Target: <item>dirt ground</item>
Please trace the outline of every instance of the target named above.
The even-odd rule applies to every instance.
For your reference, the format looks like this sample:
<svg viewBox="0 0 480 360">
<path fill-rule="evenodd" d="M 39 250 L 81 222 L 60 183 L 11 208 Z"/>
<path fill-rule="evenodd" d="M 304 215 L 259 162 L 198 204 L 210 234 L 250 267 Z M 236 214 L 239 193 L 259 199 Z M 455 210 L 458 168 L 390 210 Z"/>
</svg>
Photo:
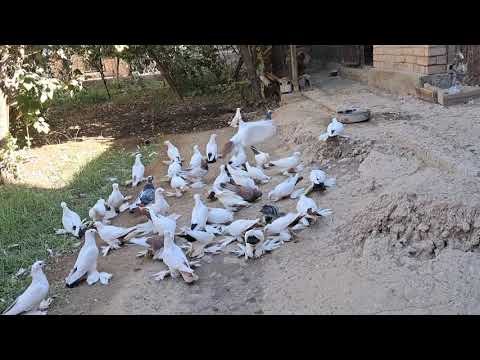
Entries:
<svg viewBox="0 0 480 360">
<path fill-rule="evenodd" d="M 150 276 L 164 268 L 162 263 L 134 257 L 139 247 L 127 246 L 99 260 L 99 269 L 114 274 L 109 286 L 84 284 L 74 289 L 66 289 L 62 281 L 75 261 L 74 257 L 60 258 L 54 272 L 49 274 L 56 299 L 49 314 L 354 314 L 480 314 L 480 258 L 478 248 L 480 242 L 479 169 L 480 106 L 476 104 L 462 105 L 449 108 L 428 104 L 412 98 L 402 98 L 374 91 L 363 85 L 339 78 L 327 79 L 320 74 L 312 80 L 318 88 L 286 99 L 286 103 L 274 112 L 274 120 L 279 126 L 278 136 L 261 146 L 276 158 L 298 149 L 304 153 L 306 175 L 315 163 L 337 179 L 337 188 L 312 196 L 319 206 L 332 208 L 334 215 L 299 233 L 298 238 L 258 260 L 249 261 L 230 255 L 206 256 L 197 272 L 201 280 L 190 286 L 174 278 L 156 282 Z M 373 112 L 370 122 L 348 125 L 346 132 L 351 138 L 319 144 L 317 138 L 331 118 L 329 111 L 343 105 L 368 106 Z M 170 137 L 188 159 L 194 143 L 204 146 L 213 130 Z M 193 191 L 180 198 L 168 198 L 174 212 L 182 215 L 179 226 L 189 224 Z M 264 198 L 251 207 L 236 214 L 236 218 L 256 218 L 269 190 L 284 178 L 276 174 L 271 182 L 263 186 Z M 145 221 L 126 213 L 114 222 L 125 226 Z M 166 173 L 166 167 L 160 162 L 147 170 L 158 178 Z M 235 130 L 227 128 L 216 131 L 222 144 Z M 278 204 L 283 211 L 294 210 L 294 200 L 283 200 Z M 218 173 L 218 162 L 209 173 L 209 184 Z M 162 146 L 160 161 L 167 157 Z"/>
</svg>

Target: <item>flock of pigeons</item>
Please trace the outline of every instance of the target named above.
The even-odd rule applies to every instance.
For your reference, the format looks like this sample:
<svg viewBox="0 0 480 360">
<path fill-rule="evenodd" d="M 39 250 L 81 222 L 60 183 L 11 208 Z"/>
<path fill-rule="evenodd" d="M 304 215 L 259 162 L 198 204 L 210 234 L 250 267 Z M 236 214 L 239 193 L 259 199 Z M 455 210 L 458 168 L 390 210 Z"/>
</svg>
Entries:
<svg viewBox="0 0 480 360">
<path fill-rule="evenodd" d="M 90 285 L 99 282 L 107 285 L 113 274 L 97 271 L 97 261 L 100 251 L 96 244 L 96 233 L 106 245 L 101 247 L 103 257 L 128 242 L 146 248 L 136 256 L 149 256 L 164 263 L 168 269 L 153 275 L 154 280 L 162 280 L 168 275 L 174 278 L 180 275 L 187 284 L 196 281 L 198 277 L 193 269 L 200 265 L 199 259 L 206 253 L 217 254 L 226 250 L 228 245 L 236 242 L 238 248 L 229 251 L 239 256 L 256 259 L 291 240 L 295 233 L 313 224 L 317 218 L 330 215 L 332 210 L 319 208 L 313 199 L 307 196 L 312 191 L 323 191 L 327 188 L 335 186 L 335 178 L 330 178 L 320 169 L 312 169 L 309 176 L 310 186 L 294 190 L 303 177 L 299 174 L 303 169 L 300 152 L 294 152 L 291 156 L 270 161 L 270 155 L 259 150 L 256 146 L 276 134 L 276 128 L 271 117 L 272 112 L 268 111 L 264 120 L 244 122 L 239 107 L 230 125 L 238 129 L 237 133 L 227 142 L 220 154 L 216 141 L 216 134 L 211 135 L 204 156 L 196 144 L 188 168 L 183 168 L 184 161 L 178 149 L 169 141 L 165 141 L 169 165 L 165 180 L 169 181 L 172 191 L 168 192 L 160 187 L 155 188 L 152 175 L 145 178 L 145 168 L 141 160 L 141 154 L 137 154 L 132 169 L 132 178 L 128 183 L 135 187 L 145 181 L 144 187 L 136 199 L 122 194 L 117 183 L 112 184 L 112 191 L 107 200 L 99 199 L 89 211 L 90 220 L 83 220 L 62 201 L 62 229 L 57 230 L 57 234 L 70 234 L 78 238 L 85 236 L 85 240 L 74 265 L 65 280 L 66 286 L 70 288 L 76 286 L 84 279 Z M 43 270 L 45 261 L 36 261 L 31 268 L 32 283 L 4 313 L 5 315 L 28 314 L 45 314 L 52 298 L 47 299 L 49 284 Z M 230 155 L 228 163 L 220 165 L 220 172 L 204 196 L 211 202 L 218 200 L 224 207 L 208 207 L 199 193 L 193 195 L 195 203 L 191 215 L 190 228 L 182 227 L 178 232 L 176 222 L 180 215 L 171 212 L 165 196 L 181 197 L 190 188 L 204 188 L 203 180 L 208 173 L 209 164 Z M 257 219 L 235 219 L 234 214 L 262 197 L 259 186 L 270 181 L 264 170 L 273 167 L 287 178 L 268 193 L 267 197 L 272 203 L 263 206 Z M 128 210 L 131 214 L 137 212 L 146 216 L 148 221 L 128 228 L 111 225 L 111 219 Z M 319 136 L 320 141 L 343 134 L 343 124 L 333 118 L 325 133 Z M 298 200 L 295 212 L 282 213 L 273 203 L 288 197 Z M 256 165 L 251 165 L 247 159 L 246 148 L 253 150 Z M 175 237 L 185 239 L 184 244 L 177 245 Z"/>
</svg>

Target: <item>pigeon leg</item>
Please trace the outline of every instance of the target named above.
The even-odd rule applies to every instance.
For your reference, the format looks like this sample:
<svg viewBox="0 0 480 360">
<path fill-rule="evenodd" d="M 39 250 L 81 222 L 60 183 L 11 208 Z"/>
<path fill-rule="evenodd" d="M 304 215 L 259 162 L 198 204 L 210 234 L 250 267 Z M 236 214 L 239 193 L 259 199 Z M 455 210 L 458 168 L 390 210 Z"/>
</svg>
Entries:
<svg viewBox="0 0 480 360">
<path fill-rule="evenodd" d="M 53 298 L 49 297 L 49 298 L 42 300 L 39 305 L 39 310 L 43 311 L 47 310 L 53 301 Z"/>
<path fill-rule="evenodd" d="M 96 271 L 92 271 L 94 272 L 89 273 L 87 279 L 87 283 L 88 285 L 92 285 L 96 283 L 100 278 L 100 276 L 98 272 Z"/>
<path fill-rule="evenodd" d="M 109 282 L 112 276 L 112 274 L 104 272 L 100 272 L 99 275 L 99 279 L 101 284 L 103 285 L 107 285 Z"/>
<path fill-rule="evenodd" d="M 146 250 L 144 250 L 137 253 L 136 257 L 145 257 L 147 255 L 148 251 L 148 249 Z"/>
<path fill-rule="evenodd" d="M 166 271 L 161 271 L 152 275 L 155 281 L 159 281 L 164 280 L 165 277 L 169 275 L 170 275 L 170 270 L 164 270 Z"/>
<path fill-rule="evenodd" d="M 108 252 L 111 250 L 111 246 L 110 245 L 108 246 L 102 246 L 101 249 L 102 252 L 102 256 L 107 256 Z"/>
</svg>

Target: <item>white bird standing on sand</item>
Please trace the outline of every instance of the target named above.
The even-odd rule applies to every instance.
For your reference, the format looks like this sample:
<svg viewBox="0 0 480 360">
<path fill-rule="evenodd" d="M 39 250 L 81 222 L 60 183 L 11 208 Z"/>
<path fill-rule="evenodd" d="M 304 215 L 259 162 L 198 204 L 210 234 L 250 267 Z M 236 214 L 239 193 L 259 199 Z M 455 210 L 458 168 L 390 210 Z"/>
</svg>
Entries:
<svg viewBox="0 0 480 360">
<path fill-rule="evenodd" d="M 227 224 L 233 221 L 234 217 L 233 212 L 230 211 L 226 209 L 220 208 L 208 208 L 208 210 L 207 223 L 212 224 Z"/>
<path fill-rule="evenodd" d="M 303 177 L 302 177 L 297 174 L 294 176 L 292 176 L 276 186 L 268 195 L 268 199 L 272 200 L 273 201 L 278 201 L 286 197 L 291 196 L 294 189 L 297 183 L 303 179 Z"/>
<path fill-rule="evenodd" d="M 185 282 L 190 283 L 194 281 L 198 280 L 198 277 L 191 268 L 189 263 L 185 255 L 179 246 L 175 244 L 174 239 L 174 233 L 170 231 L 164 231 L 164 247 L 162 255 L 162 259 L 165 264 L 168 268 L 168 271 L 163 271 L 153 275 L 156 280 L 162 280 L 166 275 L 170 275 L 173 278 L 177 277 L 179 273 L 183 278 Z"/>
<path fill-rule="evenodd" d="M 301 153 L 299 152 L 294 152 L 291 156 L 279 159 L 274 161 L 270 161 L 269 165 L 279 167 L 282 171 L 294 169 L 300 164 L 301 158 Z"/>
<path fill-rule="evenodd" d="M 180 216 L 173 214 L 167 217 L 168 216 L 157 215 L 153 213 L 150 209 L 147 209 L 147 215 L 153 223 L 154 229 L 156 233 L 161 234 L 165 232 L 165 231 L 169 231 L 173 233 L 175 233 L 176 227 L 176 221 Z"/>
<path fill-rule="evenodd" d="M 258 144 L 273 136 L 276 132 L 276 127 L 271 119 L 271 110 L 267 114 L 267 120 L 263 120 L 244 123 L 240 125 L 238 131 L 225 145 L 222 152 L 222 156 L 226 158 L 226 155 L 232 151 L 235 146 L 249 146 Z"/>
<path fill-rule="evenodd" d="M 122 212 L 128 208 L 128 204 L 126 204 L 126 202 L 129 198 L 130 197 L 126 197 L 120 192 L 119 187 L 118 183 L 113 183 L 112 186 L 112 192 L 109 196 L 107 200 L 107 205 L 113 210 L 118 213 Z"/>
<path fill-rule="evenodd" d="M 102 255 L 106 256 L 111 249 L 119 249 L 122 242 L 120 240 L 132 231 L 136 230 L 136 226 L 128 228 L 121 227 L 110 225 L 106 225 L 101 222 L 96 221 L 94 225 L 101 239 L 109 245 L 102 247 Z"/>
<path fill-rule="evenodd" d="M 101 198 L 96 203 L 89 211 L 89 217 L 94 221 L 103 221 L 106 215 L 107 209 L 106 211 L 105 200 Z"/>
<path fill-rule="evenodd" d="M 183 195 L 181 194 L 188 189 L 188 185 L 186 181 L 182 176 L 178 175 L 174 175 L 170 180 L 170 184 L 171 188 L 175 190 L 175 193 L 167 192 L 166 195 L 169 196 L 175 196 L 179 197 Z"/>
<path fill-rule="evenodd" d="M 254 180 L 255 180 L 264 184 L 267 183 L 270 179 L 270 177 L 264 174 L 261 168 L 255 167 L 250 165 L 248 161 L 246 163 L 247 172 L 250 177 Z"/>
<path fill-rule="evenodd" d="M 241 108 L 237 108 L 236 111 L 236 112 L 233 118 L 229 124 L 231 127 L 235 127 L 235 128 L 239 127 L 239 125 L 243 122 L 241 114 Z"/>
<path fill-rule="evenodd" d="M 233 168 L 229 165 L 227 165 L 227 170 L 235 184 L 255 189 L 258 189 L 254 181 L 250 176 L 248 172 L 238 169 Z"/>
<path fill-rule="evenodd" d="M 170 207 L 168 203 L 164 197 L 163 194 L 165 191 L 163 188 L 159 187 L 155 190 L 155 200 L 153 204 L 146 206 L 150 209 L 156 214 L 165 215 L 168 213 Z"/>
<path fill-rule="evenodd" d="M 298 224 L 297 228 L 293 228 L 293 230 L 298 230 L 308 226 L 315 221 L 317 217 L 322 217 L 331 215 L 332 213 L 331 209 L 326 209 L 318 208 L 314 200 L 307 196 L 302 194 L 299 199 L 297 203 L 296 209 L 298 213 L 306 216 L 300 220 L 302 224 Z"/>
<path fill-rule="evenodd" d="M 144 176 L 145 168 L 141 160 L 142 155 L 140 153 L 135 156 L 135 160 L 134 164 L 132 168 L 132 186 L 134 187 L 141 183 L 144 179 Z"/>
<path fill-rule="evenodd" d="M 326 189 L 328 187 L 334 187 L 336 184 L 336 179 L 334 178 L 327 178 L 327 176 L 325 172 L 319 169 L 313 169 L 310 173 L 310 180 L 312 183 L 312 189 L 314 190 L 318 190 L 322 191 Z"/>
<path fill-rule="evenodd" d="M 97 260 L 99 252 L 95 238 L 96 231 L 93 229 L 88 229 L 85 234 L 85 240 L 84 244 L 81 248 L 74 266 L 65 280 L 67 287 L 72 288 L 78 285 L 83 278 L 87 275 L 87 284 L 92 285 L 100 280 L 101 284 L 107 285 L 112 275 L 104 272 L 99 273 L 97 270 Z"/>
<path fill-rule="evenodd" d="M 262 230 L 258 229 L 252 229 L 244 233 L 246 234 L 244 235 L 245 247 L 245 259 L 252 258 L 259 258 L 263 254 L 262 247 L 264 240 L 264 234 Z"/>
<path fill-rule="evenodd" d="M 234 150 L 233 155 L 229 161 L 228 164 L 236 168 L 240 167 L 246 163 L 248 159 L 245 150 L 242 146 L 235 146 Z"/>
<path fill-rule="evenodd" d="M 76 237 L 80 237 L 80 231 L 82 230 L 83 226 L 80 216 L 75 212 L 69 209 L 65 202 L 61 202 L 61 206 L 63 210 L 62 218 L 62 222 L 64 229 L 57 231 L 57 234 L 69 233 Z"/>
<path fill-rule="evenodd" d="M 343 135 L 343 133 L 345 128 L 344 124 L 340 122 L 335 118 L 333 118 L 327 128 L 327 131 L 319 136 L 319 140 L 324 141 L 325 141 L 329 138 L 338 136 L 343 137 L 347 137 Z"/>
<path fill-rule="evenodd" d="M 199 194 L 194 194 L 193 199 L 194 197 L 195 204 L 192 210 L 191 221 L 191 230 L 204 230 L 207 220 L 208 214 L 208 210 L 207 206 L 203 203 Z"/>
<path fill-rule="evenodd" d="M 218 146 L 216 142 L 217 134 L 212 134 L 210 137 L 209 141 L 206 146 L 206 151 L 207 159 L 208 163 L 215 163 L 217 159 L 218 155 Z"/>
<path fill-rule="evenodd" d="M 22 294 L 4 311 L 3 315 L 18 315 L 23 313 L 27 313 L 31 311 L 37 311 L 37 309 L 42 308 L 42 303 L 47 296 L 49 289 L 49 283 L 42 269 L 45 264 L 43 261 L 37 261 L 32 265 L 31 272 L 32 282 Z M 46 313 L 40 313 L 44 315 Z"/>
<path fill-rule="evenodd" d="M 177 147 L 174 146 L 171 142 L 167 140 L 163 143 L 168 146 L 167 152 L 167 156 L 168 156 L 170 160 L 175 161 L 182 163 L 182 159 L 180 155 L 180 153 Z"/>
<path fill-rule="evenodd" d="M 200 167 L 203 157 L 199 149 L 198 145 L 195 144 L 193 148 L 194 150 L 189 164 L 191 169 L 198 167 Z"/>
<path fill-rule="evenodd" d="M 179 161 L 177 160 L 172 160 L 168 168 L 167 173 L 167 177 L 170 179 L 181 172 L 181 165 Z"/>
<path fill-rule="evenodd" d="M 274 235 L 278 236 L 278 240 L 281 242 L 290 240 L 292 236 L 290 233 L 289 228 L 297 225 L 305 215 L 296 213 L 287 213 L 287 214 L 274 220 L 273 222 L 265 226 L 264 230 L 266 235 Z"/>
<path fill-rule="evenodd" d="M 270 161 L 270 155 L 267 153 L 263 152 L 259 150 L 255 147 L 254 146 L 250 146 L 250 147 L 253 152 L 255 156 L 256 165 L 261 168 L 267 168 Z"/>
<path fill-rule="evenodd" d="M 221 202 L 226 209 L 235 212 L 245 207 L 249 207 L 250 203 L 244 200 L 243 198 L 229 190 L 221 190 L 223 191 L 218 191 L 215 193 L 215 197 Z"/>
</svg>

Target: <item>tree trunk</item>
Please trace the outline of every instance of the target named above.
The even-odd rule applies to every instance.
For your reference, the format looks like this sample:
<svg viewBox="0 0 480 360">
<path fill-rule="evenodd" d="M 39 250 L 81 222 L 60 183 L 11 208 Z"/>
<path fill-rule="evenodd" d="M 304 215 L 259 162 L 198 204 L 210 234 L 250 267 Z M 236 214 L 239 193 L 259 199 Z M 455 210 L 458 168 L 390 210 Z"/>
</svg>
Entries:
<svg viewBox="0 0 480 360">
<path fill-rule="evenodd" d="M 154 59 L 157 65 L 157 66 L 161 72 L 163 77 L 169 86 L 178 98 L 183 102 L 184 102 L 183 96 L 182 96 L 177 87 L 174 81 L 165 65 L 161 62 L 154 49 L 153 49 L 149 47 L 148 46 L 147 51 L 150 57 Z"/>
<path fill-rule="evenodd" d="M 97 70 L 99 71 L 107 93 L 109 100 L 111 100 L 111 94 L 110 94 L 108 86 L 106 81 L 104 72 L 103 67 L 102 61 L 101 58 L 98 65 L 97 63 Z"/>
<path fill-rule="evenodd" d="M 476 85 L 480 84 L 480 45 L 467 45 L 464 47 L 465 51 L 464 55 L 466 61 L 467 69 L 465 77 L 465 83 L 469 85 Z"/>
<path fill-rule="evenodd" d="M 238 81 L 238 80 L 243 63 L 243 59 L 244 58 L 240 57 L 236 66 L 234 74 L 234 81 Z"/>
<path fill-rule="evenodd" d="M 3 140 L 5 139 L 9 132 L 9 106 L 7 105 L 6 98 L 0 90 L 0 148 L 3 144 Z"/>
<path fill-rule="evenodd" d="M 120 59 L 117 55 L 116 60 L 116 74 L 117 84 L 119 80 L 119 73 L 120 63 Z"/>
<path fill-rule="evenodd" d="M 256 72 L 256 58 L 255 45 L 238 45 L 239 49 L 244 62 L 246 67 L 248 77 L 252 86 L 254 93 L 258 100 L 262 100 L 261 84 Z"/>
</svg>

